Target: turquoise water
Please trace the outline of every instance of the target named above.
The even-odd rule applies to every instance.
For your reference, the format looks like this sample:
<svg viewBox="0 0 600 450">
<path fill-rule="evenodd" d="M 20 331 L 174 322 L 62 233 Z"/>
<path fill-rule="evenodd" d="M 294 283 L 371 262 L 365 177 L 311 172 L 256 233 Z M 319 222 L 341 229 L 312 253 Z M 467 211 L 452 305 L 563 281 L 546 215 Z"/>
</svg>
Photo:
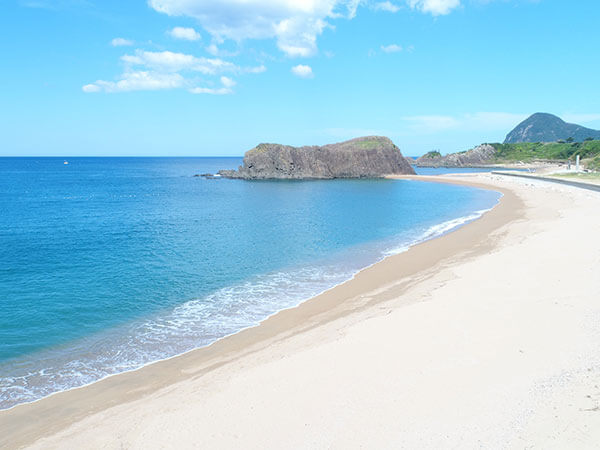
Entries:
<svg viewBox="0 0 600 450">
<path fill-rule="evenodd" d="M 257 323 L 274 312 L 289 307 L 352 277 L 358 270 L 424 239 L 436 236 L 479 216 L 498 201 L 498 193 L 463 187 L 421 182 L 380 180 L 276 181 L 206 180 L 191 175 L 238 166 L 241 158 L 69 158 L 69 164 L 58 158 L 0 158 L 0 409 L 48 395 L 193 349 Z"/>
</svg>

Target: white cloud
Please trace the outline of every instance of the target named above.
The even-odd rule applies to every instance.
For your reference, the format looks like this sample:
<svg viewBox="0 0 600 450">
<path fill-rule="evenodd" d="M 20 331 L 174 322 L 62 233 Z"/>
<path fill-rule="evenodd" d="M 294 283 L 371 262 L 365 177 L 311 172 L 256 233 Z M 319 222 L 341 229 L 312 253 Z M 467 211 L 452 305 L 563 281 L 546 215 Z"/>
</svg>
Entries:
<svg viewBox="0 0 600 450">
<path fill-rule="evenodd" d="M 190 92 L 194 94 L 202 94 L 219 95 L 223 95 L 232 94 L 233 92 L 232 88 L 236 85 L 236 82 L 228 77 L 222 76 L 220 79 L 222 86 L 217 88 L 201 87 L 197 87 L 190 89 Z"/>
<path fill-rule="evenodd" d="M 386 53 L 394 53 L 402 51 L 403 49 L 402 47 L 396 44 L 392 44 L 385 46 L 381 46 L 381 50 Z"/>
<path fill-rule="evenodd" d="M 213 38 L 207 49 L 209 53 L 226 55 L 218 49 L 225 40 L 241 41 L 247 39 L 275 39 L 280 50 L 290 57 L 305 57 L 314 55 L 317 51 L 317 39 L 326 27 L 330 27 L 333 20 L 342 18 L 353 19 L 360 3 L 367 4 L 366 0 L 222 0 L 218 2 L 211 0 L 148 0 L 148 4 L 157 11 L 172 16 L 185 16 L 194 18 Z M 168 51 L 151 51 L 137 50 L 132 54 L 126 54 L 120 57 L 125 67 L 122 75 L 115 81 L 100 80 L 82 87 L 83 92 L 119 92 L 123 91 L 185 88 L 195 93 L 223 94 L 232 92 L 233 80 L 222 75 L 227 73 L 240 74 L 265 72 L 265 65 L 253 67 L 242 67 L 218 57 L 203 57 Z M 410 8 L 434 15 L 447 14 L 461 5 L 460 0 L 405 0 Z M 190 72 L 210 76 L 220 76 L 221 86 L 217 88 L 197 86 L 197 79 L 188 78 Z M 198 40 L 202 37 L 194 28 L 176 27 L 168 32 L 177 39 Z M 299 64 L 290 69 L 295 76 L 311 79 L 314 75 L 311 66 Z M 396 13 L 401 7 L 391 0 L 376 2 L 373 8 Z M 383 52 L 391 53 L 403 50 L 398 44 L 391 44 L 380 48 Z M 115 38 L 110 44 L 116 46 L 134 45 L 132 41 L 122 38 Z M 427 116 L 421 116 L 420 120 L 413 117 L 413 123 L 423 122 Z M 411 51 L 413 47 L 408 47 L 405 51 Z M 436 119 L 429 116 L 430 122 Z"/>
<path fill-rule="evenodd" d="M 216 56 L 219 54 L 220 50 L 216 44 L 214 43 L 212 43 L 206 47 L 207 52 L 214 56 Z"/>
<path fill-rule="evenodd" d="M 297 76 L 303 78 L 312 78 L 313 76 L 312 68 L 310 66 L 301 64 L 295 66 L 291 68 L 292 73 Z"/>
<path fill-rule="evenodd" d="M 244 68 L 242 71 L 246 73 L 258 74 L 263 73 L 267 70 L 266 66 L 262 65 L 259 66 L 251 67 Z"/>
<path fill-rule="evenodd" d="M 126 46 L 130 46 L 134 43 L 130 40 L 118 37 L 119 38 L 115 38 L 111 41 L 111 45 L 114 47 Z"/>
<path fill-rule="evenodd" d="M 175 27 L 167 33 L 174 38 L 179 39 L 191 41 L 197 41 L 201 39 L 201 35 L 193 28 Z"/>
<path fill-rule="evenodd" d="M 83 92 L 88 93 L 92 93 L 99 92 L 101 89 L 98 85 L 94 84 L 87 84 L 82 87 Z"/>
<path fill-rule="evenodd" d="M 193 88 L 189 91 L 194 94 L 200 94 L 221 95 L 225 95 L 233 93 L 231 89 L 223 87 L 219 88 L 217 88 L 195 87 L 197 88 Z"/>
<path fill-rule="evenodd" d="M 138 50 L 133 54 L 124 54 L 121 59 L 125 65 L 125 70 L 118 81 L 108 81 L 100 80 L 82 87 L 83 91 L 87 93 L 100 92 L 122 92 L 138 90 L 151 90 L 185 88 L 194 93 L 229 94 L 233 92 L 231 88 L 237 84 L 234 80 L 221 74 L 227 73 L 248 74 L 257 74 L 266 71 L 265 65 L 250 67 L 240 67 L 228 61 L 216 58 L 197 57 L 193 55 L 168 51 L 155 52 Z M 191 74 L 198 73 L 209 76 L 220 75 L 221 88 L 194 87 L 197 81 L 194 77 L 186 78 Z"/>
<path fill-rule="evenodd" d="M 460 0 L 407 0 L 408 5 L 412 8 L 420 11 L 424 13 L 429 13 L 435 16 L 440 15 L 444 15 L 449 14 L 452 10 L 457 8 L 461 5 Z"/>
<path fill-rule="evenodd" d="M 201 26 L 218 41 L 229 39 L 240 41 L 246 39 L 262 39 L 275 38 L 278 46 L 286 55 L 294 57 L 304 57 L 314 55 L 317 50 L 316 39 L 329 24 L 328 20 L 344 17 L 353 18 L 361 0 L 223 0 L 216 2 L 212 0 L 149 0 L 149 5 L 157 11 L 173 16 L 188 16 L 197 19 Z"/>
<path fill-rule="evenodd" d="M 142 65 L 162 72 L 178 72 L 184 70 L 188 70 L 202 73 L 208 75 L 212 75 L 225 72 L 235 72 L 241 70 L 238 66 L 230 62 L 217 58 L 212 58 L 198 57 L 187 54 L 168 51 L 156 52 L 137 50 L 134 55 L 125 55 L 120 58 L 130 66 Z"/>
<path fill-rule="evenodd" d="M 185 82 L 184 78 L 180 74 L 174 73 L 160 73 L 145 71 L 133 71 L 124 73 L 119 81 L 114 82 L 99 80 L 94 83 L 83 86 L 82 90 L 87 93 L 93 93 L 102 91 L 111 93 L 118 92 L 122 92 L 146 90 L 158 90 L 179 88 L 184 86 Z"/>
<path fill-rule="evenodd" d="M 231 88 L 237 84 L 234 80 L 225 76 L 222 76 L 220 79 L 223 86 L 227 88 Z"/>
<path fill-rule="evenodd" d="M 210 54 L 214 56 L 227 57 L 234 57 L 240 55 L 240 48 L 234 50 L 228 49 L 224 49 L 215 42 L 212 42 L 204 48 Z"/>
<path fill-rule="evenodd" d="M 373 9 L 381 11 L 384 11 L 394 13 L 398 12 L 401 8 L 398 6 L 394 4 L 389 1 L 384 1 L 386 2 L 380 2 L 376 3 L 373 7 Z"/>
</svg>

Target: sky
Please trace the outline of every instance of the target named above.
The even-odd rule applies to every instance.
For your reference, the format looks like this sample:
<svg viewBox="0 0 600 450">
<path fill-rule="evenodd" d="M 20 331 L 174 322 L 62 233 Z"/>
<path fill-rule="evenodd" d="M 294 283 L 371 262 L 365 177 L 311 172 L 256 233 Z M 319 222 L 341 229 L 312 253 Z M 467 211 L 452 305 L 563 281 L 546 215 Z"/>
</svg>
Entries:
<svg viewBox="0 0 600 450">
<path fill-rule="evenodd" d="M 600 35 L 597 30 L 600 2 L 591 0 L 290 0 L 3 0 L 0 9 L 0 156 L 239 156 L 262 141 L 295 145 L 320 145 L 366 135 L 388 135 L 406 155 L 417 156 L 434 149 L 444 153 L 466 150 L 484 142 L 501 142 L 511 129 L 533 112 L 548 112 L 591 128 L 600 128 Z"/>
</svg>

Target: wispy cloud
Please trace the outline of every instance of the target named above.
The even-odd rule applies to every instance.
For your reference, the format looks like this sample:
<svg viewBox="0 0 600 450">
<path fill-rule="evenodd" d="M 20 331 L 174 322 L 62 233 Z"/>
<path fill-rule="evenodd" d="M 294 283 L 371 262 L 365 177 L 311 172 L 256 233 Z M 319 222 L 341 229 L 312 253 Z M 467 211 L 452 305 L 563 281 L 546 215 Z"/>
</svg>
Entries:
<svg viewBox="0 0 600 450">
<path fill-rule="evenodd" d="M 384 2 L 380 2 L 376 3 L 373 5 L 373 9 L 380 11 L 384 11 L 394 13 L 398 12 L 401 8 L 395 4 L 390 2 L 391 1 L 386 1 Z"/>
<path fill-rule="evenodd" d="M 224 76 L 223 76 L 220 78 L 221 82 L 225 87 L 230 88 L 234 87 L 237 83 L 232 79 L 228 77 Z"/>
<path fill-rule="evenodd" d="M 263 73 L 267 70 L 266 66 L 262 65 L 258 65 L 260 66 L 248 67 L 242 68 L 241 72 L 245 73 L 258 74 Z"/>
<path fill-rule="evenodd" d="M 233 92 L 232 88 L 236 85 L 236 82 L 228 77 L 222 76 L 220 79 L 222 87 L 213 88 L 207 87 L 197 87 L 190 89 L 190 92 L 194 94 L 202 94 L 219 95 L 223 95 L 232 94 Z"/>
<path fill-rule="evenodd" d="M 239 48 L 235 50 L 228 50 L 224 49 L 214 42 L 212 42 L 207 46 L 205 48 L 206 51 L 213 56 L 228 57 L 233 57 L 238 56 L 240 52 Z"/>
<path fill-rule="evenodd" d="M 131 46 L 134 44 L 133 41 L 124 38 L 118 37 L 113 39 L 112 39 L 111 43 L 110 41 L 111 46 L 116 47 L 127 46 Z"/>
<path fill-rule="evenodd" d="M 460 0 L 407 0 L 409 7 L 424 13 L 428 13 L 434 16 L 450 14 L 449 13 L 453 10 L 461 6 Z"/>
<path fill-rule="evenodd" d="M 395 53 L 400 52 L 403 50 L 402 46 L 395 44 L 391 44 L 389 45 L 381 46 L 381 50 L 386 53 Z"/>
<path fill-rule="evenodd" d="M 225 95 L 233 93 L 234 92 L 230 89 L 225 87 L 217 88 L 198 87 L 190 89 L 190 92 L 194 94 L 200 94 L 221 95 Z"/>
<path fill-rule="evenodd" d="M 175 27 L 167 33 L 172 37 L 176 39 L 186 40 L 191 41 L 197 41 L 201 39 L 201 35 L 193 28 L 179 27 Z"/>
<path fill-rule="evenodd" d="M 122 61 L 131 66 L 142 65 L 163 72 L 176 72 L 184 70 L 199 72 L 203 74 L 212 75 L 225 72 L 235 72 L 241 69 L 233 63 L 217 58 L 197 57 L 193 55 L 168 51 L 157 52 L 137 50 L 134 55 L 125 55 L 121 57 Z"/>
<path fill-rule="evenodd" d="M 303 65 L 301 64 L 295 66 L 291 68 L 292 73 L 297 76 L 301 78 L 312 78 L 314 75 L 311 67 L 307 65 Z"/>
<path fill-rule="evenodd" d="M 83 91 L 87 93 L 106 92 L 111 93 L 144 90 L 152 90 L 186 88 L 195 93 L 207 93 L 224 94 L 232 93 L 232 87 L 236 84 L 232 79 L 222 75 L 220 79 L 222 87 L 209 92 L 208 88 L 200 87 L 196 89 L 194 78 L 187 78 L 191 74 L 213 76 L 227 73 L 240 74 L 258 74 L 267 70 L 264 65 L 252 67 L 241 67 L 231 62 L 218 58 L 197 57 L 193 55 L 168 51 L 155 52 L 137 49 L 134 54 L 126 54 L 120 57 L 126 68 L 117 81 L 98 80 L 82 87 Z"/>
<path fill-rule="evenodd" d="M 131 71 L 123 74 L 120 80 L 114 82 L 110 81 L 99 80 L 91 84 L 83 86 L 82 90 L 87 93 L 106 92 L 110 93 L 149 90 L 159 90 L 179 88 L 185 86 L 185 80 L 180 74 L 174 73 L 167 74 L 148 71 Z"/>
</svg>

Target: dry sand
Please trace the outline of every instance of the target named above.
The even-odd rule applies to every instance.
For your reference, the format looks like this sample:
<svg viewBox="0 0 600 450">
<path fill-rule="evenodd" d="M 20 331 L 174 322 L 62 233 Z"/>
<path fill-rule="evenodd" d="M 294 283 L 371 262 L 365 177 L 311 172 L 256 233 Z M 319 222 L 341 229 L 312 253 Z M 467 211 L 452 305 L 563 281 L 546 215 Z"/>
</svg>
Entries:
<svg viewBox="0 0 600 450">
<path fill-rule="evenodd" d="M 570 187 L 487 174 L 439 178 L 435 180 L 488 186 L 505 192 L 501 204 L 481 219 L 443 237 L 423 243 L 359 273 L 354 279 L 292 309 L 281 312 L 259 325 L 201 349 L 124 374 L 0 413 L 0 447 L 65 448 L 471 448 L 600 448 L 600 194 Z"/>
</svg>

